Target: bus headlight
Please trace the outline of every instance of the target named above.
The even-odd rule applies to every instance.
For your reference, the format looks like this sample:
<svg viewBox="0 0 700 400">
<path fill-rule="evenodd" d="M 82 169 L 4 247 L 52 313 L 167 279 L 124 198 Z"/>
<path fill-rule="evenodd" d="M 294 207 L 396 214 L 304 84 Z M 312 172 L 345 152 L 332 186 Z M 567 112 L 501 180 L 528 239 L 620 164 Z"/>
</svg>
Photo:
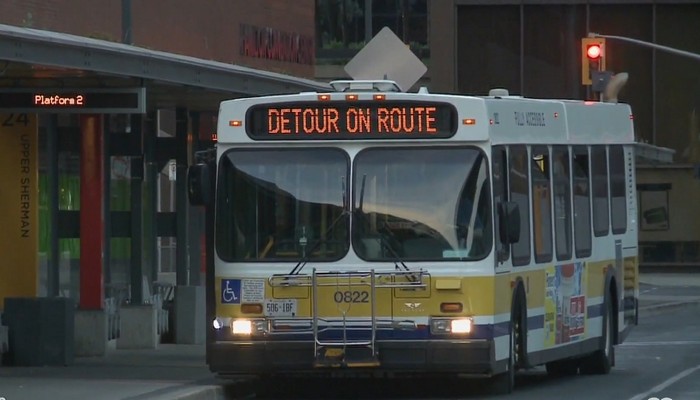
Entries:
<svg viewBox="0 0 700 400">
<path fill-rule="evenodd" d="M 264 320 L 238 319 L 234 319 L 231 323 L 231 327 L 233 335 L 246 335 L 248 336 L 263 333 L 265 332 L 265 324 Z"/>
<path fill-rule="evenodd" d="M 436 318 L 430 320 L 431 333 L 436 334 L 466 334 L 471 333 L 473 325 L 473 318 Z"/>
</svg>

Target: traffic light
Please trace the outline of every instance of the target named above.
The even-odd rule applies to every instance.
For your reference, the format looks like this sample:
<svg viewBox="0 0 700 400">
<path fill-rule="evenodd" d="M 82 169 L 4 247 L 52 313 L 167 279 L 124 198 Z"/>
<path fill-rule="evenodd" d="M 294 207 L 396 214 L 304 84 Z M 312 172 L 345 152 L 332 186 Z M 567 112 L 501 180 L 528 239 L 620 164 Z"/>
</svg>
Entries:
<svg viewBox="0 0 700 400">
<path fill-rule="evenodd" d="M 582 38 L 581 41 L 582 85 L 592 85 L 592 75 L 593 71 L 605 71 L 605 66 L 606 56 L 605 52 L 606 48 L 604 38 Z"/>
</svg>

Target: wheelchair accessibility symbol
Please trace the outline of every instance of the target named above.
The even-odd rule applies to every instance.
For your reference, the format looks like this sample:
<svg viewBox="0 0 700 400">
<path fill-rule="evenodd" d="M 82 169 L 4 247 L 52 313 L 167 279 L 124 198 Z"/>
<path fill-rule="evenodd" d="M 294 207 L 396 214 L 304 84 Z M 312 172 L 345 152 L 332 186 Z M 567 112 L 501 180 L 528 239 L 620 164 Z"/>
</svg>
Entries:
<svg viewBox="0 0 700 400">
<path fill-rule="evenodd" d="M 224 304 L 240 304 L 241 288 L 241 281 L 236 279 L 222 279 L 221 284 L 221 302 Z"/>
</svg>

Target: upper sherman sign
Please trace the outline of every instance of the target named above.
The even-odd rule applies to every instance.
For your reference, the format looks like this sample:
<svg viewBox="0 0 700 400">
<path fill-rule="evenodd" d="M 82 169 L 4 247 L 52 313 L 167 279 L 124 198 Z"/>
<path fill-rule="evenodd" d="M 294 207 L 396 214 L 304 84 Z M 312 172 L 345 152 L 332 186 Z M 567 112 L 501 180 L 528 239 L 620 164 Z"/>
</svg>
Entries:
<svg viewBox="0 0 700 400">
<path fill-rule="evenodd" d="M 240 54 L 246 56 L 293 63 L 313 65 L 315 61 L 314 58 L 314 40 L 312 36 L 302 35 L 295 33 L 290 33 L 281 31 L 271 28 L 263 28 L 245 24 L 240 24 Z"/>
</svg>

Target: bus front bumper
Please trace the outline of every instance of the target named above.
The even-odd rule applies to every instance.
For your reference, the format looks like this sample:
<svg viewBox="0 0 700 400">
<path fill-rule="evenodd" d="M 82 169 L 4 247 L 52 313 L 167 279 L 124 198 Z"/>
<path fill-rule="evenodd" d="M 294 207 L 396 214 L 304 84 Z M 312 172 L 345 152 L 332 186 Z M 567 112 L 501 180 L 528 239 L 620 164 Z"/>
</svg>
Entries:
<svg viewBox="0 0 700 400">
<path fill-rule="evenodd" d="M 380 341 L 376 343 L 378 366 L 369 369 L 388 372 L 444 373 L 450 374 L 487 376 L 498 372 L 506 367 L 494 362 L 493 342 L 489 340 L 442 340 L 438 341 Z M 249 342 L 218 342 L 207 344 L 207 360 L 212 371 L 224 375 L 251 374 L 306 374 L 325 373 L 338 368 L 320 368 L 315 366 L 315 356 L 313 342 L 285 341 L 253 341 Z M 364 368 L 342 368 L 346 370 L 355 370 Z"/>
</svg>

